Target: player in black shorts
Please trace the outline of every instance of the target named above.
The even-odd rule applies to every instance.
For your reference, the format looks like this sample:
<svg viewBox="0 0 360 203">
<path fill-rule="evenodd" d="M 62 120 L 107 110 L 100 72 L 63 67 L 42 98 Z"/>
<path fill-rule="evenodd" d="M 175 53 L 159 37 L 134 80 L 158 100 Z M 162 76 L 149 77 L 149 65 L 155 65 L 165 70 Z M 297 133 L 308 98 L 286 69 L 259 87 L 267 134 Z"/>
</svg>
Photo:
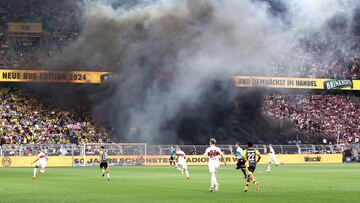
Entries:
<svg viewBox="0 0 360 203">
<path fill-rule="evenodd" d="M 106 151 L 104 146 L 101 146 L 99 151 L 100 161 L 101 161 L 100 164 L 100 168 L 102 171 L 102 176 L 104 177 L 106 173 L 108 180 L 110 180 L 110 175 L 108 167 L 107 156 L 107 151 Z"/>
<path fill-rule="evenodd" d="M 242 156 L 243 150 L 240 146 L 240 143 L 236 143 L 236 156 L 237 160 L 236 169 L 241 169 L 241 171 L 242 171 L 244 175 L 244 179 L 247 179 L 246 168 L 245 164 L 245 160 Z"/>
<path fill-rule="evenodd" d="M 260 161 L 261 157 L 259 152 L 257 149 L 253 148 L 253 144 L 252 142 L 248 142 L 247 147 L 248 148 L 244 150 L 242 156 L 246 161 L 245 166 L 246 164 L 247 178 L 246 185 L 244 189 L 244 192 L 247 192 L 250 185 L 250 182 L 252 182 L 255 184 L 257 193 L 259 190 L 259 183 L 255 180 L 254 173 L 257 163 Z"/>
<path fill-rule="evenodd" d="M 169 158 L 170 168 L 172 165 L 176 167 L 176 150 L 175 148 L 171 146 L 170 151 L 170 156 Z"/>
</svg>

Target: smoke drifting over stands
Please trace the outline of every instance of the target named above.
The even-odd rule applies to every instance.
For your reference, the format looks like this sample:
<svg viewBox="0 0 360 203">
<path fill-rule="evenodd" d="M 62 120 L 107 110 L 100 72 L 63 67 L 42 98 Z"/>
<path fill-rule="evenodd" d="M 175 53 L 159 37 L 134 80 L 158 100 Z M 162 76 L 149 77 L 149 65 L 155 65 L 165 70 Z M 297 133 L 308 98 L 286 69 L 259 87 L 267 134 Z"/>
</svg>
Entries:
<svg viewBox="0 0 360 203">
<path fill-rule="evenodd" d="M 235 74 L 244 75 L 343 78 L 359 78 L 358 54 L 359 50 L 358 38 L 360 22 L 356 21 L 360 2 L 356 0 L 349 1 L 333 0 L 229 0 L 225 1 L 213 0 L 170 0 L 102 1 L 78 1 L 60 6 L 71 7 L 74 14 L 59 14 L 63 24 L 71 23 L 67 28 L 76 30 L 70 35 L 69 42 L 59 48 L 57 44 L 49 46 L 47 58 L 42 67 L 47 68 L 65 67 L 71 69 L 82 67 L 86 70 L 104 70 L 117 73 L 119 77 L 101 87 L 99 91 L 89 97 L 94 105 L 93 110 L 95 116 L 100 120 L 109 123 L 114 140 L 128 142 L 144 141 L 154 143 L 177 143 L 200 144 L 206 143 L 208 137 L 215 137 L 221 142 L 225 142 L 253 140 L 257 142 L 285 142 L 296 139 L 297 132 L 290 121 L 279 121 L 263 114 L 264 90 L 237 89 L 232 83 L 231 78 Z"/>
</svg>

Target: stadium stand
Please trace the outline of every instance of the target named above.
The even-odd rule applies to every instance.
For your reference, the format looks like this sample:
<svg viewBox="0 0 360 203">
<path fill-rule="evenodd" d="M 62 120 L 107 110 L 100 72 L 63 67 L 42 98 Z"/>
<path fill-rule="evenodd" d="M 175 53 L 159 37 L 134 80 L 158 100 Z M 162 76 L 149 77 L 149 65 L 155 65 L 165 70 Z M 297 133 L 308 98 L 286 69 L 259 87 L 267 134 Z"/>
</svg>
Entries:
<svg viewBox="0 0 360 203">
<path fill-rule="evenodd" d="M 60 51 L 73 40 L 75 39 L 79 32 L 79 28 L 74 19 L 77 12 L 74 12 L 76 1 L 67 2 L 57 1 L 46 1 L 42 2 L 36 1 L 29 1 L 16 0 L 9 2 L 0 1 L 0 41 L 1 45 L 0 50 L 1 57 L 0 62 L 0 69 L 37 69 L 44 63 L 44 58 L 53 56 L 55 53 Z M 9 23 L 40 23 L 42 30 L 31 31 L 32 28 L 24 29 L 14 32 L 9 27 Z"/>
<path fill-rule="evenodd" d="M 0 144 L 56 144 L 79 143 L 97 143 L 108 142 L 108 134 L 105 129 L 96 124 L 89 112 L 78 107 L 76 109 L 68 111 L 60 109 L 48 103 L 44 103 L 44 99 L 40 100 L 33 96 L 21 90 L 15 90 L 11 88 L 2 88 L 0 91 L 0 112 L 1 116 L 0 133 Z"/>
<path fill-rule="evenodd" d="M 327 139 L 336 140 L 339 134 L 342 143 L 359 143 L 360 135 L 360 110 L 359 105 L 354 102 L 348 95 L 322 95 L 314 94 L 310 95 L 296 94 L 287 95 L 281 94 L 274 94 L 266 97 L 264 108 L 264 112 L 269 115 L 278 119 L 285 120 L 290 120 L 295 125 L 298 130 L 305 132 L 310 136 L 313 134 L 322 134 L 326 140 Z"/>
<path fill-rule="evenodd" d="M 79 37 L 80 27 L 75 19 L 79 13 L 75 5 L 77 1 L 61 1 L 13 0 L 11 1 L 0 1 L 0 69 L 36 69 L 40 68 L 45 58 L 51 57 Z M 97 126 L 89 114 L 84 112 L 68 112 L 44 105 L 35 98 L 18 92 L 9 94 L 5 93 L 6 89 L 1 89 L 1 106 L 0 111 L 1 115 L 0 144 L 7 143 L 37 143 L 104 142 L 109 141 L 105 129 Z M 360 141 L 360 115 L 359 104 L 352 101 L 350 97 L 339 93 L 338 95 L 316 94 L 309 95 L 299 94 L 284 95 L 280 94 L 274 94 L 266 97 L 264 108 L 264 113 L 281 120 L 290 120 L 298 130 L 310 134 L 323 134 L 325 138 L 337 139 L 338 134 L 342 143 L 355 143 Z M 348 42 L 335 40 L 327 44 L 314 44 L 310 41 L 304 40 L 303 44 L 293 49 L 299 49 L 294 53 L 302 53 L 298 50 L 303 50 L 303 54 L 298 54 L 296 57 L 302 68 L 291 73 L 293 77 L 333 78 L 342 79 L 360 79 L 360 60 L 358 54 L 360 50 L 360 43 L 350 44 L 347 49 L 341 49 L 341 45 Z M 43 30 L 39 33 L 31 33 L 23 32 L 15 34 L 9 30 L 9 22 L 32 23 L 41 23 Z M 269 72 L 276 76 L 280 76 L 290 68 L 280 62 L 273 64 Z M 336 56 L 323 56 L 322 50 L 333 49 Z M 322 57 L 325 60 L 314 60 Z"/>
<path fill-rule="evenodd" d="M 76 5 L 78 1 L 53 1 L 53 0 L 41 2 L 33 0 L 26 1 L 20 0 L 14 0 L 10 2 L 0 2 L 0 63 L 0 68 L 15 69 L 36 69 L 43 64 L 45 58 L 53 56 L 58 52 L 61 52 L 65 46 L 78 38 L 81 27 L 75 19 L 79 16 L 81 12 Z M 282 62 L 274 62 L 268 72 L 278 76 L 288 72 L 287 70 L 291 70 L 291 76 L 298 77 L 337 78 L 359 79 L 360 75 L 359 50 L 360 48 L 358 40 L 341 41 L 335 37 L 330 43 L 324 42 L 314 42 L 306 39 L 299 45 L 293 47 L 297 64 L 296 68 L 287 66 Z M 23 23 L 32 22 L 41 23 L 43 29 L 41 33 L 12 33 L 8 27 L 8 22 L 18 22 Z M 333 50 L 334 55 L 330 56 L 324 55 L 325 50 Z"/>
</svg>

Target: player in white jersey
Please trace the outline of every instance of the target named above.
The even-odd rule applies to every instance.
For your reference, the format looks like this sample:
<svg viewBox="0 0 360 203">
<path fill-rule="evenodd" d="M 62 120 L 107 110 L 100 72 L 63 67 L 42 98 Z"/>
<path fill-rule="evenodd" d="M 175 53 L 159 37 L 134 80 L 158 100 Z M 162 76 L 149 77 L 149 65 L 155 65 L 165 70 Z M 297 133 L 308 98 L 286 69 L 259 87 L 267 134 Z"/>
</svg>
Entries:
<svg viewBox="0 0 360 203">
<path fill-rule="evenodd" d="M 211 138 L 209 142 L 210 146 L 210 147 L 207 148 L 204 155 L 209 158 L 208 163 L 208 165 L 209 171 L 211 175 L 211 183 L 210 190 L 208 191 L 212 192 L 213 190 L 218 191 L 219 185 L 219 184 L 216 177 L 217 168 L 218 169 L 220 165 L 219 157 L 220 155 L 223 160 L 225 165 L 226 165 L 225 159 L 223 157 L 224 155 L 220 148 L 219 148 L 215 146 L 216 142 L 217 141 L 213 138 Z"/>
<path fill-rule="evenodd" d="M 190 179 L 187 165 L 186 160 L 186 156 L 184 152 L 182 151 L 180 147 L 177 147 L 176 150 L 177 164 L 177 168 L 182 171 L 183 174 L 185 171 L 185 174 L 188 180 Z"/>
<path fill-rule="evenodd" d="M 267 168 L 266 172 L 270 172 L 271 170 L 271 164 L 274 163 L 275 163 L 277 167 L 280 163 L 277 159 L 275 152 L 271 144 L 269 144 L 269 159 Z"/>
<path fill-rule="evenodd" d="M 45 154 L 42 150 L 43 149 L 38 149 L 38 153 L 37 158 L 32 164 L 35 164 L 33 163 L 38 162 L 35 166 L 33 175 L 33 179 L 35 179 L 37 174 L 37 170 L 39 169 L 39 172 L 43 174 L 45 173 L 45 171 L 46 163 L 48 159 Z"/>
</svg>

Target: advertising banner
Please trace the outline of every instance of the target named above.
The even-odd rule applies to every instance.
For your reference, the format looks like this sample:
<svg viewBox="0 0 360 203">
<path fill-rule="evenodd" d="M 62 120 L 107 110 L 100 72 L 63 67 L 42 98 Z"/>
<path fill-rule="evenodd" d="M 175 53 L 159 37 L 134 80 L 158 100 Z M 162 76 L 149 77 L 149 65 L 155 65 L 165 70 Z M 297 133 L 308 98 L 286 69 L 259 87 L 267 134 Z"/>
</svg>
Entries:
<svg viewBox="0 0 360 203">
<path fill-rule="evenodd" d="M 342 154 L 287 154 L 285 155 L 277 155 L 278 159 L 281 163 L 288 164 L 294 164 L 317 163 L 342 163 Z M 146 156 L 146 158 L 142 156 L 109 156 L 108 160 L 109 164 L 113 166 L 120 165 L 137 165 L 160 166 L 165 166 L 169 165 L 168 156 L 160 155 L 155 155 L 153 156 Z M 98 156 L 79 156 L 74 158 L 73 166 L 92 166 L 99 165 L 100 161 Z M 202 155 L 187 155 L 187 165 L 207 165 L 208 159 Z M 226 155 L 224 158 L 229 165 L 235 165 L 237 161 L 236 157 L 233 155 Z M 269 155 L 262 155 L 262 159 L 261 159 L 259 164 L 266 164 L 269 160 Z"/>
<path fill-rule="evenodd" d="M 140 166 L 144 165 L 151 166 L 168 166 L 169 164 L 168 156 L 161 155 L 145 156 L 129 156 L 126 155 L 122 156 L 108 156 L 108 162 L 110 166 Z M 303 164 L 310 163 L 308 164 L 319 163 L 342 163 L 342 154 L 285 154 L 283 155 L 277 155 L 278 160 L 282 163 L 287 164 Z M 49 156 L 48 159 L 47 166 L 54 167 L 79 166 L 98 166 L 100 162 L 99 156 Z M 14 157 L 10 156 L 8 157 L 0 157 L 1 162 L 0 167 L 32 167 L 31 163 L 37 158 L 35 157 Z M 187 164 L 191 166 L 192 165 L 200 166 L 203 165 L 207 165 L 208 159 L 202 155 L 189 155 L 187 158 Z M 227 155 L 224 157 L 228 165 L 235 165 L 237 161 L 236 157 L 233 155 Z M 266 164 L 269 160 L 269 155 L 262 155 L 262 158 L 259 164 Z"/>
<path fill-rule="evenodd" d="M 28 157 L 22 156 L 7 156 L 3 157 L 0 157 L 0 167 L 32 167 L 36 165 L 31 163 L 37 159 L 37 156 L 26 156 Z M 47 166 L 52 167 L 59 167 L 72 166 L 72 157 L 70 156 L 50 156 L 47 162 Z"/>
<path fill-rule="evenodd" d="M 42 25 L 41 23 L 32 23 L 14 22 L 9 22 L 8 24 L 8 28 L 10 32 L 17 33 L 41 33 L 43 32 Z"/>
<path fill-rule="evenodd" d="M 241 87 L 256 87 L 277 88 L 281 88 L 304 89 L 310 89 L 333 90 L 360 90 L 360 80 L 351 80 L 343 79 L 339 80 L 335 79 L 328 79 L 306 78 L 301 78 L 279 77 L 269 77 L 247 76 L 235 76 L 233 79 L 236 86 Z"/>
<path fill-rule="evenodd" d="M 294 154 L 292 155 L 277 155 L 278 160 L 283 163 L 286 164 L 302 164 L 311 163 L 309 164 L 318 163 L 342 163 L 342 154 Z M 268 156 L 264 161 L 268 161 L 269 160 Z"/>
<path fill-rule="evenodd" d="M 100 72 L 78 71 L 56 71 L 34 70 L 10 70 L 0 69 L 0 82 L 33 82 L 56 83 L 101 83 L 106 77 L 110 73 L 106 72 Z"/>
</svg>

